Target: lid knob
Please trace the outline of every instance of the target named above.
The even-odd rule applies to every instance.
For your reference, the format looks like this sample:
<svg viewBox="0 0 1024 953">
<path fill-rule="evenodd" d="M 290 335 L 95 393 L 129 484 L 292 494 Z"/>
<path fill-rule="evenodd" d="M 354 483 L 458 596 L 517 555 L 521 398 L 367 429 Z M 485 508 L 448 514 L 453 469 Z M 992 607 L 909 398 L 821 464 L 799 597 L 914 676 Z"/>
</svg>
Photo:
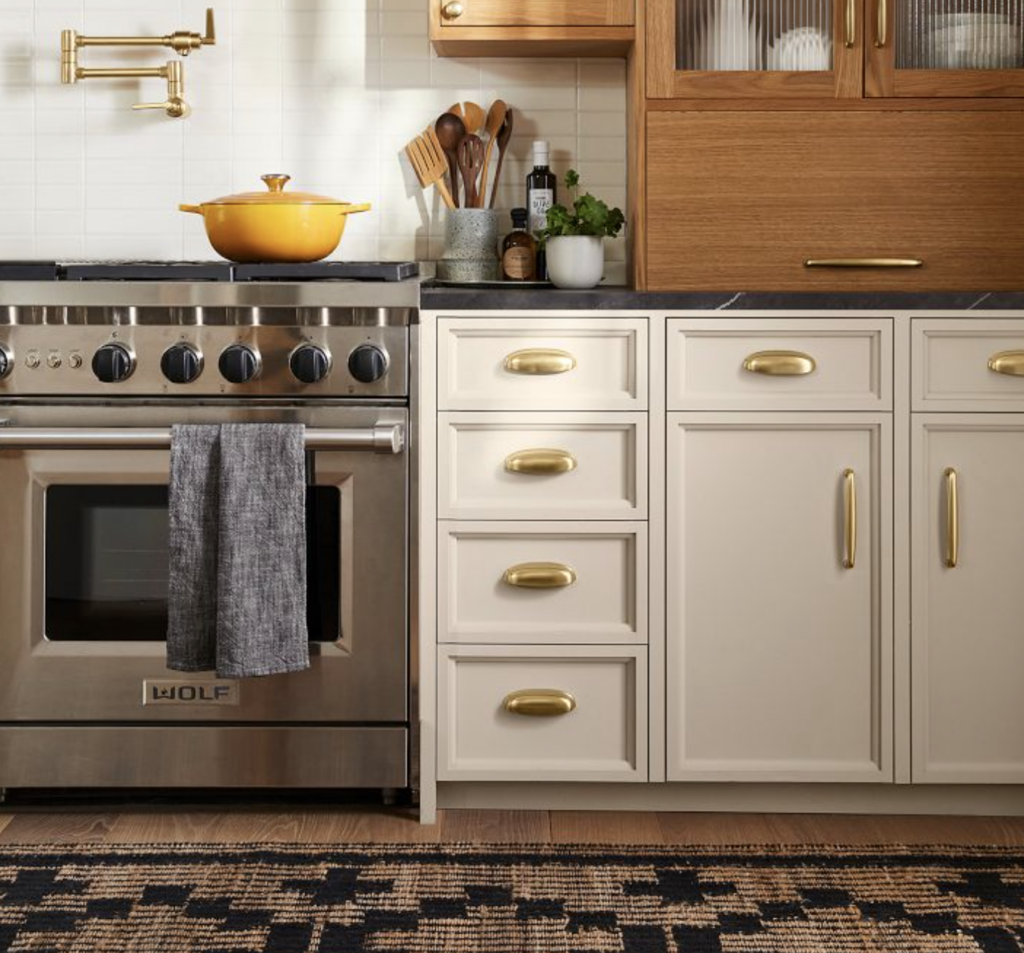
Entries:
<svg viewBox="0 0 1024 953">
<path fill-rule="evenodd" d="M 272 193 L 280 193 L 284 191 L 285 186 L 290 180 L 290 175 L 284 174 L 266 174 L 260 177 Z"/>
</svg>

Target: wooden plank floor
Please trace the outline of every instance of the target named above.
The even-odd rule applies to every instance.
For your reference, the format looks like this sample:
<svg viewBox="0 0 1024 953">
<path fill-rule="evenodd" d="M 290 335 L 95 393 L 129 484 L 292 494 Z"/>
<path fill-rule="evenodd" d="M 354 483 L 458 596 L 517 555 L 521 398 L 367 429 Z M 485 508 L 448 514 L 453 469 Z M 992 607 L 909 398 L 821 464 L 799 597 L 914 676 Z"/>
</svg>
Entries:
<svg viewBox="0 0 1024 953">
<path fill-rule="evenodd" d="M 47 843 L 96 843 L 293 842 L 315 844 L 360 843 L 607 843 L 644 845 L 829 844 L 869 845 L 898 843 L 1024 846 L 1024 818 L 759 814 L 502 811 L 464 810 L 442 812 L 438 825 L 421 826 L 410 811 L 356 807 L 242 807 L 235 810 L 120 805 L 111 811 L 17 807 L 0 816 L 0 844 Z"/>
</svg>

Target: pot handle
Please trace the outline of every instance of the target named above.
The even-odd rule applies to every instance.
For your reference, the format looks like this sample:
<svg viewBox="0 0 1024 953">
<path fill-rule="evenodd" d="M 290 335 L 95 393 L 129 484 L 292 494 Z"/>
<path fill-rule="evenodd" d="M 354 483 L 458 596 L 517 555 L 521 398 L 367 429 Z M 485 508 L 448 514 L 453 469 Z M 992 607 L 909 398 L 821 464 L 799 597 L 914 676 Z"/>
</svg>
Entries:
<svg viewBox="0 0 1024 953">
<path fill-rule="evenodd" d="M 372 206 L 369 202 L 362 204 L 358 204 L 342 206 L 341 213 L 343 215 L 363 212 L 371 210 Z"/>
<path fill-rule="evenodd" d="M 203 215 L 202 207 L 197 205 L 181 204 L 179 206 L 179 210 L 183 212 Z"/>
</svg>

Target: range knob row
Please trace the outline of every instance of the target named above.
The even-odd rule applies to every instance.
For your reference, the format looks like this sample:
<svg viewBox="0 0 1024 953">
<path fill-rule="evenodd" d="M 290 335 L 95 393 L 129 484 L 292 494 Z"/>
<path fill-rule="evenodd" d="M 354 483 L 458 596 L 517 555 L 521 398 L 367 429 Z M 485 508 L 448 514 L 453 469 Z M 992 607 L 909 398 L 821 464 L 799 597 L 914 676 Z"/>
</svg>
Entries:
<svg viewBox="0 0 1024 953">
<path fill-rule="evenodd" d="M 262 365 L 261 356 L 255 348 L 244 344 L 233 344 L 224 349 L 218 360 L 218 368 L 224 379 L 233 384 L 248 384 L 259 375 Z M 196 380 L 203 371 L 204 362 L 201 353 L 190 343 L 178 343 L 167 349 L 161 357 L 161 370 L 166 379 L 175 384 L 188 384 Z M 109 343 L 100 347 L 93 356 L 92 367 L 95 376 L 103 383 L 117 383 L 127 380 L 135 370 L 136 358 L 126 345 Z M 315 384 L 325 379 L 331 368 L 331 358 L 324 349 L 315 345 L 303 345 L 291 353 L 289 367 L 295 378 L 304 384 Z M 377 345 L 365 344 L 357 347 L 349 354 L 348 371 L 355 380 L 368 384 L 381 380 L 389 370 L 387 353 Z M 8 372 L 11 356 L 0 347 L 0 378 Z"/>
</svg>

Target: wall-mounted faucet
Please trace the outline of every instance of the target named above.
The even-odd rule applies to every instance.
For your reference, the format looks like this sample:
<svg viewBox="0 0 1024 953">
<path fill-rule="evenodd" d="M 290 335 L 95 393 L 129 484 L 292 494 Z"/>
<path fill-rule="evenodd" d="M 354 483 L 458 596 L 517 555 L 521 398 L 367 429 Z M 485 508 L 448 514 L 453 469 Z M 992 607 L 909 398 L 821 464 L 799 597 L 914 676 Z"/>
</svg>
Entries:
<svg viewBox="0 0 1024 953">
<path fill-rule="evenodd" d="M 169 47 L 183 57 L 204 46 L 216 44 L 214 9 L 207 9 L 205 34 L 183 31 L 161 36 L 84 36 L 73 30 L 63 30 L 61 40 L 61 81 L 65 84 L 74 84 L 81 80 L 103 78 L 107 79 L 149 77 L 166 79 L 168 96 L 164 102 L 134 104 L 133 109 L 146 109 L 163 108 L 171 118 L 184 118 L 192 111 L 184 98 L 184 70 L 181 61 L 171 60 L 161 67 L 86 68 L 78 64 L 78 49 L 91 46 L 156 46 Z"/>
</svg>

